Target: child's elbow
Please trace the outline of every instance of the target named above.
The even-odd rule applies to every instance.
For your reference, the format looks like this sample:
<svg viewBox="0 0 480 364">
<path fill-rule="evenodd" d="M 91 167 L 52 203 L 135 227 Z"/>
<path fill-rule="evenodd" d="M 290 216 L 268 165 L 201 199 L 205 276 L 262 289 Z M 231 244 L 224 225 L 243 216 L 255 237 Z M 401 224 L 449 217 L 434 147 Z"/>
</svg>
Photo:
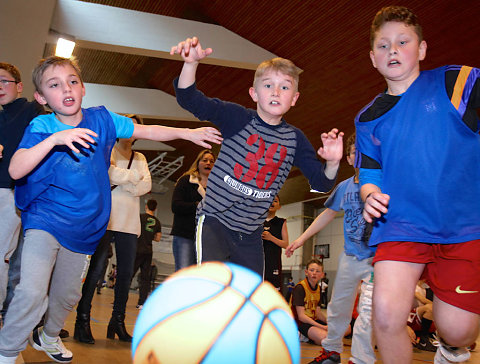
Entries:
<svg viewBox="0 0 480 364">
<path fill-rule="evenodd" d="M 15 155 L 14 155 L 11 160 L 8 170 L 10 176 L 13 180 L 17 180 L 23 177 L 24 175 L 21 170 L 16 160 Z"/>
<path fill-rule="evenodd" d="M 13 180 L 17 180 L 21 178 L 22 177 L 16 168 L 10 164 L 9 169 L 8 167 L 8 171 L 10 175 L 10 176 Z"/>
</svg>

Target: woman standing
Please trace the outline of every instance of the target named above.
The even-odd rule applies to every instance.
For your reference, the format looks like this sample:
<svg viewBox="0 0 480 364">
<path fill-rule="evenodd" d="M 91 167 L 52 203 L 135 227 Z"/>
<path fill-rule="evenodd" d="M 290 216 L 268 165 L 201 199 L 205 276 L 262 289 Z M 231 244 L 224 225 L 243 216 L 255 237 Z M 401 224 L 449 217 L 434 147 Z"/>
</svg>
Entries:
<svg viewBox="0 0 480 364">
<path fill-rule="evenodd" d="M 173 236 L 173 251 L 175 262 L 175 271 L 196 263 L 195 248 L 195 235 L 196 221 L 195 219 L 197 207 L 204 197 L 208 178 L 215 162 L 215 157 L 210 150 L 203 150 L 198 155 L 196 159 L 191 166 L 178 180 L 174 189 L 172 199 L 172 211 L 174 215 L 173 224 L 171 232 Z"/>
<path fill-rule="evenodd" d="M 137 245 L 137 239 L 141 232 L 139 197 L 151 191 L 151 177 L 146 159 L 143 154 L 133 151 L 132 146 L 135 140 L 132 138 L 119 140 L 112 150 L 109 174 L 112 192 L 112 205 L 110 218 L 107 230 L 91 259 L 88 273 L 82 289 L 82 297 L 77 307 L 77 314 L 75 326 L 74 337 L 78 341 L 91 344 L 95 342 L 90 329 L 90 318 L 91 304 L 97 283 L 102 273 L 110 243 L 114 240 L 117 263 L 117 274 L 114 289 L 114 303 L 112 315 L 107 330 L 107 337 L 112 339 L 117 335 L 121 341 L 131 342 L 132 338 L 127 332 L 124 324 L 126 305 L 133 271 Z M 127 115 L 141 124 L 141 119 L 135 115 Z"/>
</svg>

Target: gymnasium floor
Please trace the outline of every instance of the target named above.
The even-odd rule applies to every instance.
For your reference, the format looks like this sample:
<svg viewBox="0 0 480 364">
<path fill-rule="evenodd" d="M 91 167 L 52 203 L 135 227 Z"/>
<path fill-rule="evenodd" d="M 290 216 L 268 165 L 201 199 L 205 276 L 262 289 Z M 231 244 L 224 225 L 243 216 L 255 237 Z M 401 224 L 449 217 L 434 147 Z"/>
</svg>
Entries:
<svg viewBox="0 0 480 364">
<path fill-rule="evenodd" d="M 106 332 L 112 309 L 113 295 L 113 290 L 104 288 L 101 295 L 94 295 L 92 314 L 92 331 L 96 341 L 95 345 L 81 344 L 73 340 L 73 336 L 75 317 L 75 312 L 71 313 L 67 320 L 65 328 L 69 331 L 71 336 L 63 340 L 66 347 L 73 352 L 74 358 L 72 363 L 79 364 L 127 364 L 132 362 L 129 343 L 120 342 L 118 339 L 114 340 L 106 339 Z M 139 296 L 135 293 L 130 293 L 130 297 L 127 305 L 126 326 L 130 334 L 133 334 L 133 329 L 138 311 L 135 307 Z M 28 346 L 22 354 L 24 362 L 30 364 L 34 364 L 55 363 L 48 358 L 43 352 L 39 352 Z M 305 364 L 311 361 L 318 353 L 321 347 L 302 342 L 301 349 L 301 364 Z M 433 363 L 434 353 L 422 351 L 415 349 L 413 363 Z M 346 364 L 349 360 L 351 339 L 345 341 L 345 350 L 342 354 L 342 363 Z M 473 352 L 469 363 L 473 363 L 480 364 L 480 348 L 478 352 Z M 17 360 L 17 364 L 22 362 Z M 382 363 L 381 360 L 376 363 Z"/>
</svg>

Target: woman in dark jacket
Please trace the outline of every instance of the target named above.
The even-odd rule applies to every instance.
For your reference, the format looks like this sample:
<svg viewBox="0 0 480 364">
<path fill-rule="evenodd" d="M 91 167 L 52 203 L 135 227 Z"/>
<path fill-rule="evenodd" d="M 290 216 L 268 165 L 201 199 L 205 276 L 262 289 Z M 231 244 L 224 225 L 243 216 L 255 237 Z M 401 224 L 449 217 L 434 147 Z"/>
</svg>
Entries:
<svg viewBox="0 0 480 364">
<path fill-rule="evenodd" d="M 172 211 L 174 215 L 173 224 L 171 232 L 173 236 L 173 251 L 175 262 L 175 271 L 196 263 L 195 248 L 195 236 L 196 220 L 195 220 L 197 205 L 201 202 L 205 195 L 208 177 L 215 161 L 215 157 L 210 150 L 203 150 L 199 154 L 189 170 L 182 175 L 176 183 L 172 198 Z"/>
</svg>

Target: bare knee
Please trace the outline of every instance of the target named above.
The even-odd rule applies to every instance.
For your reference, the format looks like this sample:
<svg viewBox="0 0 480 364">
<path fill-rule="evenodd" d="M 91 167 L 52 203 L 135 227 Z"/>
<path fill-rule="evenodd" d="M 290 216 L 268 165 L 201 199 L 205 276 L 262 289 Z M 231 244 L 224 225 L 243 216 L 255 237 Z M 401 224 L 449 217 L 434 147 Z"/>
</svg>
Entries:
<svg viewBox="0 0 480 364">
<path fill-rule="evenodd" d="M 322 340 L 326 338 L 327 334 L 327 330 L 313 326 L 308 330 L 308 338 L 313 341 L 318 345 L 321 345 Z"/>
</svg>

